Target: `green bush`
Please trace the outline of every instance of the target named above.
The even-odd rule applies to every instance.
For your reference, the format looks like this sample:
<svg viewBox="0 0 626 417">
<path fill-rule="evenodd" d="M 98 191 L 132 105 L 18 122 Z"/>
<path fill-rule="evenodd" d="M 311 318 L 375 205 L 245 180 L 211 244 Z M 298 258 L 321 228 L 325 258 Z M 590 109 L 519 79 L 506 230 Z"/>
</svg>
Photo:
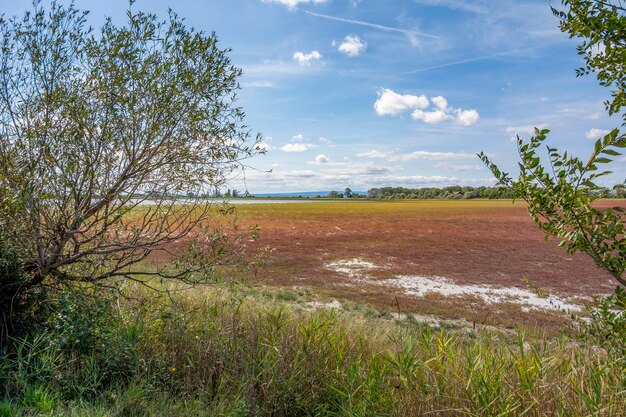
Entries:
<svg viewBox="0 0 626 417">
<path fill-rule="evenodd" d="M 0 230 L 0 348 L 9 349 L 10 337 L 21 337 L 33 332 L 40 330 L 47 317 L 48 311 L 46 303 L 47 296 L 45 288 L 26 288 L 27 276 L 22 272 L 23 263 L 21 253 L 15 248 L 11 246 L 3 236 L 2 230 Z"/>
<path fill-rule="evenodd" d="M 626 369 L 626 290 L 622 287 L 617 287 L 614 293 L 610 296 L 601 299 L 600 304 L 596 307 L 590 308 L 591 318 L 590 322 L 583 324 L 583 337 L 588 340 L 607 350 L 609 354 L 617 359 L 618 363 Z"/>
</svg>

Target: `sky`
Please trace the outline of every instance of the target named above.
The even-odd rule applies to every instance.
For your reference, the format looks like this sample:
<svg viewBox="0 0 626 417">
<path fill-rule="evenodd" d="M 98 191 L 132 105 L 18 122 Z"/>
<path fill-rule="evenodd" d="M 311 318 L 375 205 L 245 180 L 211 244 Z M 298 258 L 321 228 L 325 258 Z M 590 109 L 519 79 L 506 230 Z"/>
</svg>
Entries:
<svg viewBox="0 0 626 417">
<path fill-rule="evenodd" d="M 600 86 L 594 76 L 577 78 L 574 70 L 583 64 L 576 50 L 578 41 L 561 32 L 546 0 L 139 0 L 131 7 L 165 16 L 170 7 L 191 26 L 208 33 L 215 32 L 222 47 L 233 49 L 229 54 L 233 64 L 244 69 L 237 104 L 246 111 L 246 125 L 262 135 L 266 153 L 246 161 L 247 169 L 231 182 L 231 187 L 255 193 L 270 193 L 345 189 L 360 190 L 385 186 L 426 187 L 494 185 L 495 179 L 475 154 L 483 150 L 505 171 L 515 173 L 517 164 L 516 134 L 528 138 L 536 127 L 551 129 L 548 144 L 584 158 L 592 151 L 594 140 L 621 124 L 621 120 L 607 117 L 603 102 L 610 97 L 610 90 Z M 79 9 L 90 10 L 89 21 L 96 28 L 109 16 L 117 24 L 124 24 L 127 0 L 74 0 Z M 4 1 L 0 10 L 5 16 L 20 15 L 30 7 L 30 0 Z M 621 182 L 626 175 L 626 159 L 620 158 L 610 166 L 615 173 L 605 181 Z"/>
</svg>

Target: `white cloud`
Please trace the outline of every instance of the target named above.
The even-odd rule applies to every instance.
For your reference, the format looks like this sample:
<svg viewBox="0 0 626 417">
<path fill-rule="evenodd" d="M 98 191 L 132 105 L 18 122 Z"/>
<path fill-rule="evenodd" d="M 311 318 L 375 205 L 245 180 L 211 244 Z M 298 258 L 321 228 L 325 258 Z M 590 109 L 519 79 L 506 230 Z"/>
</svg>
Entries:
<svg viewBox="0 0 626 417">
<path fill-rule="evenodd" d="M 425 38 L 436 41 L 437 44 L 442 39 L 438 36 L 425 33 L 416 29 L 412 30 L 392 27 L 370 22 L 344 18 L 340 17 L 316 13 L 311 11 L 304 11 L 309 15 L 329 20 L 337 21 L 350 24 L 362 26 L 388 32 L 392 32 L 404 34 L 410 42 L 412 46 L 416 47 L 421 45 L 420 38 Z"/>
<path fill-rule="evenodd" d="M 395 116 L 407 110 L 412 109 L 411 117 L 415 120 L 420 120 L 429 124 L 436 124 L 448 120 L 454 120 L 459 124 L 463 126 L 470 126 L 476 124 L 480 117 L 478 112 L 474 109 L 466 110 L 459 108 L 450 107 L 447 100 L 442 96 L 431 97 L 430 100 L 424 95 L 417 96 L 413 95 L 401 95 L 389 89 L 383 89 L 378 92 L 378 98 L 374 104 L 374 108 L 379 116 L 388 115 Z M 426 109 L 432 104 L 431 110 Z"/>
<path fill-rule="evenodd" d="M 474 109 L 468 110 L 459 110 L 457 111 L 457 115 L 456 119 L 458 123 L 464 126 L 469 126 L 473 125 L 477 123 L 480 117 L 478 112 Z"/>
<path fill-rule="evenodd" d="M 387 158 L 392 154 L 389 152 L 383 152 L 375 150 L 372 150 L 367 152 L 361 153 L 356 156 L 360 157 L 379 158 Z"/>
<path fill-rule="evenodd" d="M 397 93 L 390 89 L 383 89 L 378 92 L 378 98 L 374 104 L 374 108 L 379 116 L 388 115 L 394 116 L 410 109 L 423 109 L 429 106 L 429 99 L 424 95 L 419 96 L 411 95 L 402 95 Z"/>
<path fill-rule="evenodd" d="M 592 128 L 586 132 L 585 137 L 590 140 L 596 140 L 600 138 L 605 136 L 610 133 L 610 130 L 606 130 L 602 129 Z"/>
<path fill-rule="evenodd" d="M 435 168 L 447 171 L 458 172 L 479 170 L 485 167 L 479 165 L 465 164 L 453 164 L 446 162 L 438 162 L 434 164 Z"/>
<path fill-rule="evenodd" d="M 319 137 L 319 141 L 322 143 L 328 144 L 332 144 L 332 141 L 327 138 L 323 137 Z"/>
<path fill-rule="evenodd" d="M 305 137 L 301 134 L 297 134 L 292 137 L 292 141 L 295 142 L 302 142 L 302 141 L 304 138 Z"/>
<path fill-rule="evenodd" d="M 261 0 L 265 3 L 271 3 L 280 4 L 286 6 L 288 9 L 293 10 L 300 4 L 316 4 L 314 5 L 326 3 L 329 0 Z"/>
<path fill-rule="evenodd" d="M 440 96 L 435 96 L 437 97 L 432 97 L 431 99 L 434 105 L 439 109 L 445 111 L 448 107 L 448 103 L 446 99 L 444 97 Z"/>
<path fill-rule="evenodd" d="M 505 129 L 506 133 L 510 136 L 510 141 L 516 141 L 518 136 L 523 138 L 533 136 L 535 133 L 535 129 L 542 130 L 547 128 L 547 124 L 541 124 L 537 125 L 532 125 L 512 126 Z"/>
<path fill-rule="evenodd" d="M 330 163 L 330 158 L 323 154 L 318 154 L 315 159 L 315 163 L 320 164 Z"/>
<path fill-rule="evenodd" d="M 308 143 L 290 143 L 285 145 L 280 148 L 283 152 L 294 153 L 300 152 L 304 152 L 312 148 L 315 148 L 317 145 L 312 144 Z"/>
<path fill-rule="evenodd" d="M 338 47 L 338 51 L 343 53 L 351 57 L 357 56 L 363 52 L 364 52 L 367 47 L 367 45 L 361 41 L 361 39 L 356 35 L 347 35 L 344 40 Z"/>
<path fill-rule="evenodd" d="M 276 88 L 276 84 L 270 81 L 262 80 L 255 80 L 257 81 L 242 82 L 242 87 L 247 88 Z"/>
<path fill-rule="evenodd" d="M 358 154 L 357 156 L 362 157 L 385 159 L 389 161 L 406 161 L 419 159 L 430 160 L 457 160 L 472 159 L 476 158 L 476 153 L 460 152 L 439 152 L 419 151 L 403 154 L 395 154 L 391 152 L 383 152 L 375 150 L 370 151 Z"/>
<path fill-rule="evenodd" d="M 306 65 L 310 65 L 312 60 L 318 60 L 322 58 L 322 55 L 317 51 L 315 50 L 309 53 L 297 52 L 293 54 L 293 60 L 297 61 L 299 64 L 304 66 Z"/>
<path fill-rule="evenodd" d="M 312 160 L 309 165 L 318 165 L 319 169 L 311 170 L 298 169 L 292 170 L 276 165 L 271 172 L 260 170 L 250 171 L 247 175 L 248 182 L 254 181 L 255 187 L 251 192 L 269 191 L 276 192 L 314 190 L 342 190 L 347 186 L 355 190 L 366 190 L 373 187 L 393 186 L 417 187 L 459 185 L 493 185 L 497 181 L 493 178 L 470 178 L 466 175 L 421 175 L 417 174 L 401 175 L 402 167 L 377 164 L 357 163 L 335 163 L 317 164 Z"/>
<path fill-rule="evenodd" d="M 427 112 L 420 110 L 415 110 L 410 116 L 415 120 L 421 120 L 429 124 L 436 124 L 451 118 L 451 116 L 442 110 L 438 110 Z"/>
</svg>

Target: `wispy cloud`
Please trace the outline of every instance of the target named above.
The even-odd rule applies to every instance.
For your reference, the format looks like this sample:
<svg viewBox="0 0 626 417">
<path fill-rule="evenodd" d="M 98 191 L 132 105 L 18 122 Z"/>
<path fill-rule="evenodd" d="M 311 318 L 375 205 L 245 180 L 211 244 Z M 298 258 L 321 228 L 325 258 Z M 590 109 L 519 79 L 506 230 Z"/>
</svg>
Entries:
<svg viewBox="0 0 626 417">
<path fill-rule="evenodd" d="M 535 129 L 543 130 L 547 128 L 547 124 L 539 124 L 537 125 L 533 125 L 513 126 L 507 127 L 505 130 L 506 134 L 509 135 L 511 141 L 516 141 L 518 136 L 525 138 L 535 135 Z"/>
<path fill-rule="evenodd" d="M 396 154 L 392 152 L 383 152 L 376 150 L 369 151 L 356 155 L 360 157 L 377 158 L 384 159 L 388 161 L 406 161 L 422 159 L 436 161 L 462 160 L 475 159 L 477 154 L 466 152 L 440 152 L 418 151 L 402 154 Z"/>
<path fill-rule="evenodd" d="M 484 167 L 474 164 L 457 164 L 446 162 L 438 162 L 434 164 L 435 168 L 440 169 L 445 171 L 458 172 L 480 170 Z"/>
<path fill-rule="evenodd" d="M 426 38 L 440 40 L 442 39 L 438 36 L 421 32 L 422 31 L 392 27 L 370 22 L 360 20 L 344 18 L 330 15 L 322 14 L 305 10 L 304 12 L 312 16 L 344 23 L 362 26 L 387 32 L 401 33 L 408 38 L 412 45 L 416 46 L 420 45 L 419 38 Z"/>
<path fill-rule="evenodd" d="M 508 50 L 490 54 L 478 56 L 460 60 L 434 65 L 400 73 L 397 75 L 408 75 L 438 69 L 469 63 L 485 60 L 498 57 L 503 57 L 509 55 L 513 55 L 529 48 L 516 48 L 514 49 Z"/>
<path fill-rule="evenodd" d="M 277 86 L 273 82 L 264 80 L 258 80 L 256 81 L 243 81 L 241 84 L 242 87 L 247 88 L 276 88 Z"/>
<path fill-rule="evenodd" d="M 291 10 L 295 10 L 299 4 L 314 4 L 316 5 L 325 3 L 329 0 L 261 0 L 265 3 L 271 3 L 280 4 L 286 7 Z"/>
</svg>

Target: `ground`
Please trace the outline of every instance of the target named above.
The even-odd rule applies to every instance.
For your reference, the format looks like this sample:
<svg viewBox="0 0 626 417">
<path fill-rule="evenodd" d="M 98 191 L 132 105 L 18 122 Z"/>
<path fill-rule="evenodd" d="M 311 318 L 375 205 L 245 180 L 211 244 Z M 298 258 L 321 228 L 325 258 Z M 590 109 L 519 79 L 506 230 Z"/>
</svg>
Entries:
<svg viewBox="0 0 626 417">
<path fill-rule="evenodd" d="M 608 274 L 597 268 L 588 256 L 578 253 L 570 256 L 552 239 L 546 241 L 544 235 L 530 219 L 524 205 L 506 200 L 488 201 L 437 201 L 374 201 L 318 202 L 301 204 L 249 204 L 236 206 L 239 223 L 245 226 L 258 225 L 262 229 L 258 247 L 268 246 L 274 248 L 271 259 L 255 278 L 255 283 L 288 288 L 308 288 L 329 300 L 360 302 L 388 311 L 422 313 L 509 325 L 521 322 L 534 326 L 551 321 L 555 327 L 559 325 L 557 309 L 581 305 L 591 300 L 591 296 L 610 293 L 616 286 Z M 523 278 L 529 279 L 553 298 L 542 299 L 529 290 Z M 619 203 L 608 201 L 600 204 L 607 206 Z"/>
</svg>

